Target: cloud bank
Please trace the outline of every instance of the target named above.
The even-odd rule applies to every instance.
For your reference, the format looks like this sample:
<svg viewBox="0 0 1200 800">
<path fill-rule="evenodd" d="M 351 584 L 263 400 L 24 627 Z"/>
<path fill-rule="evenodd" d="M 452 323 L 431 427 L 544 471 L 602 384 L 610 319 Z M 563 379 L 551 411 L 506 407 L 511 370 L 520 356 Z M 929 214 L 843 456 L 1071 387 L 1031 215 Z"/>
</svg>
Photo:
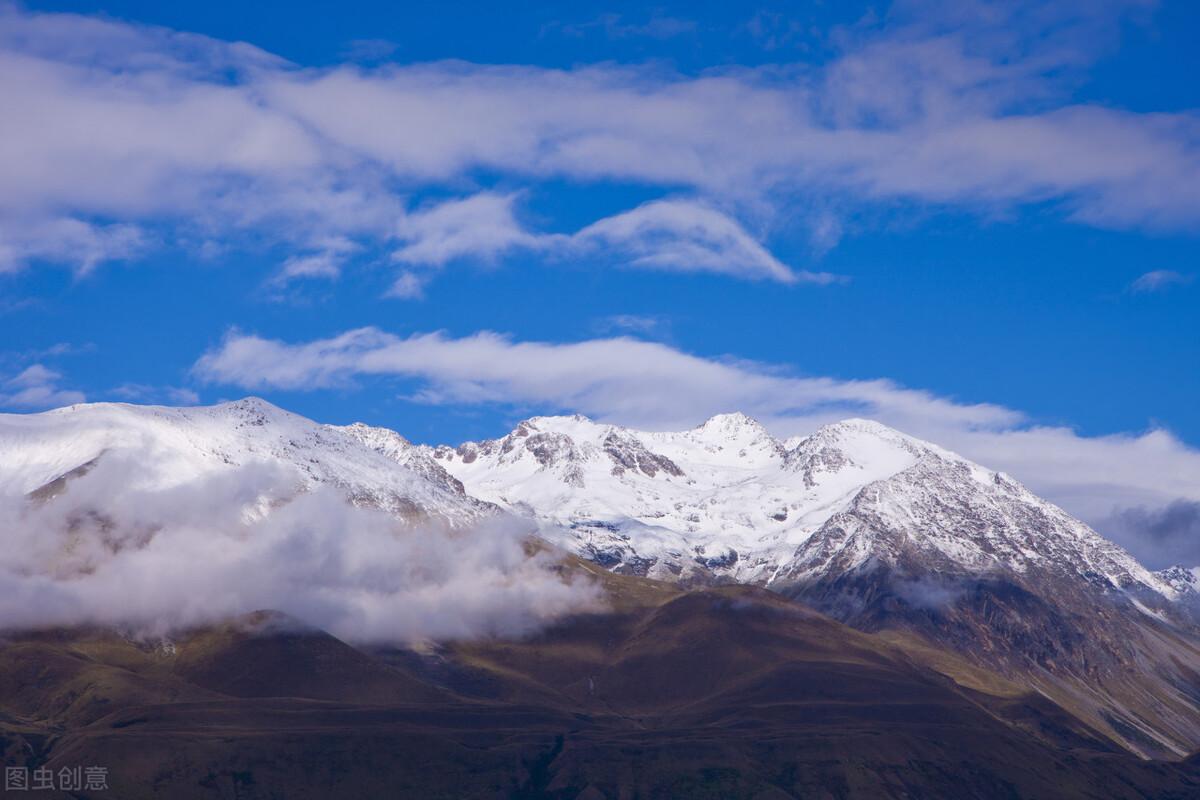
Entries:
<svg viewBox="0 0 1200 800">
<path fill-rule="evenodd" d="M 385 513 L 351 505 L 332 487 L 297 493 L 300 477 L 277 465 L 259 464 L 232 469 L 167 489 L 138 489 L 140 475 L 152 474 L 158 466 L 147 455 L 112 451 L 101 456 L 92 470 L 68 480 L 65 490 L 49 498 L 0 496 L 0 527 L 7 537 L 0 558 L 0 628 L 53 626 L 89 623 L 122 626 L 143 634 L 161 634 L 262 609 L 274 609 L 353 641 L 404 642 L 526 633 L 564 614 L 597 607 L 598 593 L 590 584 L 563 582 L 546 556 L 528 556 L 522 545 L 528 531 L 514 520 L 501 517 L 472 530 L 450 532 L 433 525 L 407 526 Z"/>
<path fill-rule="evenodd" d="M 1127 13 L 1144 3 L 972 4 L 956 11 L 909 2 L 833 37 L 834 57 L 819 65 L 797 63 L 681 74 L 653 66 L 583 65 L 569 69 L 445 62 L 305 69 L 254 47 L 161 28 L 67 14 L 39 14 L 0 4 L 0 140 L 0 271 L 48 260 L 85 272 L 108 260 L 133 258 L 159 241 L 274 240 L 290 254 L 277 273 L 281 280 L 337 277 L 360 248 L 389 252 L 405 276 L 458 259 L 490 259 L 513 248 L 551 249 L 595 243 L 617 263 L 787 281 L 829 282 L 829 277 L 784 267 L 767 243 L 796 222 L 813 232 L 813 253 L 827 248 L 840 222 L 811 208 L 854 210 L 910 204 L 991 212 L 1038 203 L 1085 225 L 1194 231 L 1200 224 L 1200 119 L 1194 111 L 1140 112 L 1070 101 L 1070 76 L 1092 61 Z M 535 229 L 512 212 L 517 195 L 487 188 L 496 181 L 523 190 L 551 180 L 583 187 L 599 181 L 634 183 L 657 192 L 662 203 L 630 208 L 565 235 Z M 410 277 L 397 293 L 413 295 L 417 286 Z"/>
<path fill-rule="evenodd" d="M 373 328 L 361 328 L 326 339 L 294 344 L 236 332 L 197 362 L 193 372 L 202 380 L 254 390 L 274 389 L 301 390 L 342 386 L 360 378 L 401 378 L 416 384 L 411 396 L 421 402 L 445 404 L 496 404 L 524 411 L 582 413 L 603 421 L 661 431 L 690 427 L 719 412 L 741 411 L 759 419 L 780 437 L 809 432 L 820 425 L 853 416 L 867 416 L 956 451 L 991 468 L 1004 470 L 1092 525 L 1109 520 L 1116 509 L 1144 506 L 1155 509 L 1182 498 L 1200 501 L 1200 454 L 1165 431 L 1085 437 L 1067 428 L 1034 425 L 1018 411 L 991 404 L 967 404 L 885 380 L 847 380 L 797 375 L 773 364 L 699 357 L 662 344 L 622 336 L 569 343 L 521 342 L 489 331 L 455 339 L 440 332 L 401 337 Z"/>
</svg>

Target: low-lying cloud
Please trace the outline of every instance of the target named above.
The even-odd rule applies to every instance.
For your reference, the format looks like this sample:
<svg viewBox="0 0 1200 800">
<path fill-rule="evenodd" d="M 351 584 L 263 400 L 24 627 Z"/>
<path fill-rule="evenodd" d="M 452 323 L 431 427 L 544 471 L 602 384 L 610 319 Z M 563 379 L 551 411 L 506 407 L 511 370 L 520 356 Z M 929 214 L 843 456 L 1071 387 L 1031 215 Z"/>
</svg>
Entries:
<svg viewBox="0 0 1200 800">
<path fill-rule="evenodd" d="M 152 459 L 117 450 L 102 455 L 91 470 L 72 478 L 53 497 L 0 496 L 0 528 L 5 531 L 5 546 L 0 552 L 0 629 L 89 624 L 121 626 L 142 634 L 162 634 L 263 609 L 277 610 L 350 640 L 405 642 L 527 633 L 564 614 L 599 607 L 599 591 L 589 583 L 563 580 L 548 555 L 530 555 L 524 546 L 529 527 L 500 515 L 469 530 L 450 530 L 435 523 L 408 525 L 381 511 L 351 505 L 337 490 L 323 485 L 303 492 L 300 477 L 288 468 L 265 463 L 230 469 L 165 489 L 134 488 L 157 467 Z"/>
</svg>

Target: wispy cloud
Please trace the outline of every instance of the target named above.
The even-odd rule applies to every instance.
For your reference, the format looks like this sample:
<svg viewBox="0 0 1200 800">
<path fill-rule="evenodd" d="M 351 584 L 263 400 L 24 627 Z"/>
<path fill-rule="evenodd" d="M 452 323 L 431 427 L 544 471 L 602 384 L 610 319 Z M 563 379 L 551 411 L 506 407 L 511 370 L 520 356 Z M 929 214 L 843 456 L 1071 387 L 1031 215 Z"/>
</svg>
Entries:
<svg viewBox="0 0 1200 800">
<path fill-rule="evenodd" d="M 349 61 L 370 63 L 386 59 L 394 54 L 400 47 L 398 43 L 390 40 L 377 38 L 351 40 L 342 51 L 342 56 Z"/>
<path fill-rule="evenodd" d="M 686 201 L 659 200 L 591 224 L 571 237 L 574 244 L 623 255 L 623 260 L 631 266 L 672 271 L 719 273 L 754 279 L 767 279 L 787 283 L 800 282 L 827 284 L 844 280 L 839 276 L 822 272 L 794 271 L 781 262 L 740 225 L 728 216 L 704 204 Z"/>
<path fill-rule="evenodd" d="M 335 279 L 340 276 L 346 261 L 362 248 L 357 243 L 343 236 L 332 236 L 312 242 L 313 251 L 298 253 L 287 258 L 282 265 L 279 271 L 270 281 L 274 284 L 281 285 L 299 279 Z"/>
<path fill-rule="evenodd" d="M 764 10 L 758 10 L 739 26 L 739 31 L 747 34 L 765 50 L 772 51 L 796 44 L 811 36 L 811 30 L 800 20 L 791 15 Z"/>
<path fill-rule="evenodd" d="M 35 363 L 25 368 L 19 373 L 0 384 L 0 406 L 23 410 L 37 410 L 84 402 L 85 396 L 82 392 L 61 388 L 62 374 L 39 363 Z"/>
<path fill-rule="evenodd" d="M 526 227 L 518 220 L 515 206 L 517 195 L 486 193 L 446 201 L 407 215 L 397 225 L 396 238 L 400 244 L 392 255 L 393 261 L 412 267 L 439 267 L 457 259 L 488 263 L 514 251 L 534 252 L 559 261 L 583 258 L 619 266 L 680 272 L 706 272 L 753 280 L 767 279 L 786 283 L 830 284 L 846 280 L 830 273 L 794 270 L 782 263 L 732 217 L 703 202 L 687 199 L 667 199 L 650 202 L 595 222 L 571 234 L 537 232 Z M 403 288 L 418 278 L 415 273 L 405 272 L 401 279 Z"/>
<path fill-rule="evenodd" d="M 609 333 L 613 332 L 646 335 L 655 334 L 668 327 L 669 323 L 665 317 L 655 315 L 633 314 L 615 314 L 597 320 L 592 327 L 599 333 Z"/>
<path fill-rule="evenodd" d="M 415 300 L 423 298 L 428 277 L 412 272 L 402 272 L 394 281 L 384 296 L 398 299 Z"/>
<path fill-rule="evenodd" d="M 16 271 L 30 262 L 43 261 L 67 265 L 78 275 L 85 275 L 102 263 L 133 258 L 146 250 L 146 237 L 140 226 L 133 224 L 99 224 L 68 217 L 29 217 L 21 211 L 8 218 L 0 212 L 0 273 Z"/>
<path fill-rule="evenodd" d="M 621 14 L 609 13 L 584 22 L 558 22 L 549 24 L 543 28 L 543 33 L 556 32 L 569 36 L 581 37 L 594 32 L 599 32 L 611 39 L 619 39 L 635 37 L 646 37 L 656 39 L 667 39 L 696 32 L 699 26 L 695 21 L 658 13 L 654 13 L 642 21 L 635 21 Z"/>
<path fill-rule="evenodd" d="M 515 196 L 484 192 L 468 197 L 444 202 L 408 215 L 399 221 L 396 233 L 401 245 L 391 255 L 397 263 L 441 266 L 449 261 L 469 256 L 490 262 L 512 248 L 537 248 L 543 240 L 526 230 L 517 220 L 515 212 Z"/>
<path fill-rule="evenodd" d="M 1170 270 L 1154 270 L 1143 274 L 1130 284 L 1130 290 L 1136 293 L 1150 293 L 1162 291 L 1172 287 L 1189 284 L 1193 280 L 1193 276 Z"/>
<path fill-rule="evenodd" d="M 190 406 L 198 404 L 200 399 L 199 394 L 194 390 L 186 387 L 166 386 L 157 386 L 135 383 L 126 383 L 112 389 L 108 394 L 121 400 L 143 402 L 166 402 L 172 405 Z"/>
</svg>

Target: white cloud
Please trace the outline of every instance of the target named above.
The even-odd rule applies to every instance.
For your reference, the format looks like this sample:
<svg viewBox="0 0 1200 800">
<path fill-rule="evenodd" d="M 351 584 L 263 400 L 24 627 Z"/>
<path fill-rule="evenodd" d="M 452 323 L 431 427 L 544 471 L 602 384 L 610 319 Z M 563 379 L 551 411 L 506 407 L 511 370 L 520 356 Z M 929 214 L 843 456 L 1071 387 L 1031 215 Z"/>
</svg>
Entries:
<svg viewBox="0 0 1200 800">
<path fill-rule="evenodd" d="M 271 282 L 277 284 L 283 284 L 299 279 L 313 278 L 334 279 L 340 276 L 346 260 L 362 248 L 353 241 L 343 236 L 331 236 L 311 242 L 316 251 L 293 255 L 286 259 L 278 273 L 274 276 Z"/>
<path fill-rule="evenodd" d="M 1184 285 L 1192 282 L 1192 276 L 1170 270 L 1155 270 L 1143 274 L 1131 283 L 1130 290 L 1136 293 L 1151 293 L 1165 290 L 1173 286 Z"/>
<path fill-rule="evenodd" d="M 649 335 L 669 327 L 669 320 L 663 317 L 654 315 L 624 314 L 616 314 L 596 320 L 593 329 L 603 333 L 615 332 Z"/>
<path fill-rule="evenodd" d="M 9 386 L 20 388 L 43 385 L 56 381 L 61 378 L 61 374 L 50 369 L 41 364 L 33 364 L 8 381 Z"/>
<path fill-rule="evenodd" d="M 507 405 L 543 412 L 580 412 L 604 421 L 660 430 L 690 427 L 716 413 L 739 410 L 759 418 L 780 436 L 804 433 L 826 423 L 852 416 L 871 417 L 959 452 L 990 467 L 1005 470 L 1090 523 L 1104 521 L 1116 508 L 1138 506 L 1159 507 L 1179 498 L 1200 499 L 1200 454 L 1163 430 L 1085 438 L 1066 428 L 1033 425 L 1021 412 L 991 404 L 966 404 L 884 380 L 853 381 L 796 375 L 769 364 L 698 357 L 661 344 L 626 338 L 597 339 L 573 343 L 520 342 L 489 332 L 456 339 L 436 332 L 403 338 L 366 327 L 324 340 L 293 344 L 235 333 L 196 363 L 195 372 L 204 380 L 252 389 L 310 389 L 343 385 L 363 376 L 398 377 L 418 381 L 416 398 L 430 403 Z"/>
<path fill-rule="evenodd" d="M 157 386 L 135 383 L 126 383 L 111 389 L 108 394 L 128 401 L 145 402 L 167 402 L 173 405 L 195 405 L 199 403 L 200 398 L 197 392 L 185 387 Z"/>
<path fill-rule="evenodd" d="M 397 227 L 397 237 L 403 244 L 393 254 L 393 260 L 412 266 L 440 266 L 452 260 L 470 258 L 487 263 L 512 250 L 537 251 L 560 260 L 586 256 L 621 266 L 682 272 L 709 272 L 749 279 L 768 279 L 788 283 L 803 282 L 821 284 L 837 282 L 842 278 L 828 273 L 795 272 L 776 258 L 732 217 L 701 202 L 681 199 L 657 200 L 597 221 L 572 234 L 537 233 L 522 226 L 514 213 L 515 195 L 480 194 L 448 201 L 406 216 Z M 405 296 L 415 276 L 405 272 L 392 296 Z"/>
<path fill-rule="evenodd" d="M 86 274 L 101 263 L 134 257 L 144 249 L 146 237 L 138 226 L 130 224 L 115 224 L 99 225 L 72 218 L 39 218 L 25 219 L 0 217 L 0 273 L 15 271 L 30 261 L 48 261 L 67 265 L 80 275 Z"/>
<path fill-rule="evenodd" d="M 394 250 L 401 263 L 438 263 L 535 244 L 512 217 L 511 194 L 487 193 L 410 214 L 413 195 L 463 191 L 482 171 L 518 189 L 546 180 L 624 180 L 697 199 L 693 205 L 642 206 L 592 227 L 594 237 L 613 236 L 639 264 L 784 277 L 785 270 L 763 245 L 812 201 L 824 208 L 905 201 L 986 210 L 1048 201 L 1073 219 L 1091 225 L 1195 230 L 1200 224 L 1200 118 L 1193 112 L 1143 113 L 1069 102 L 1060 74 L 1088 62 L 1101 20 L 1118 19 L 1122 3 L 1097 9 L 1074 4 L 1046 10 L 918 13 L 902 6 L 877 26 L 862 26 L 839 40 L 844 50 L 822 66 L 788 65 L 684 75 L 649 67 L 583 66 L 563 70 L 450 62 L 304 70 L 248 45 L 113 21 L 0 7 L 0 84 L 7 103 L 0 119 L 0 226 L 7 268 L 45 257 L 82 267 L 137 254 L 133 234 L 151 224 L 205 242 L 251 231 L 296 249 L 292 271 L 330 276 L 341 266 L 317 244 L 333 236 Z M 82 225 L 92 244 L 58 248 L 52 226 Z M 631 230 L 674 240 L 653 253 L 623 237 Z M 836 240 L 837 219 L 812 223 L 818 251 Z M 736 257 L 743 268 L 734 270 L 712 254 Z M 696 220 L 718 206 L 728 219 Z"/>
<path fill-rule="evenodd" d="M 489 261 L 514 248 L 533 248 L 539 246 L 540 238 L 524 230 L 516 218 L 514 210 L 515 196 L 484 192 L 464 198 L 447 201 L 405 216 L 398 222 L 396 234 L 402 245 L 392 253 L 392 258 L 399 263 L 440 266 L 452 260 L 469 256 Z"/>
<path fill-rule="evenodd" d="M 179 405 L 195 405 L 199 403 L 200 397 L 196 391 L 185 387 L 167 387 L 166 391 L 168 399 L 172 404 Z"/>
<path fill-rule="evenodd" d="M 280 280 L 286 281 L 301 278 L 335 278 L 341 274 L 341 259 L 336 254 L 326 251 L 312 254 L 291 256 L 284 263 L 278 276 Z"/>
<path fill-rule="evenodd" d="M 391 285 L 385 296 L 393 298 L 418 300 L 423 298 L 427 277 L 411 272 L 402 272 Z"/>
<path fill-rule="evenodd" d="M 41 364 L 33 364 L 0 385 L 0 407 L 23 409 L 41 409 L 61 406 L 84 402 L 85 398 L 84 394 L 77 391 L 60 388 L 61 374 Z"/>
<path fill-rule="evenodd" d="M 328 339 L 297 345 L 234 333 L 196 364 L 196 374 L 205 379 L 251 388 L 313 388 L 337 386 L 358 375 L 398 375 L 428 381 L 428 395 L 456 402 L 534 403 L 652 427 L 690 424 L 720 411 L 743 410 L 770 419 L 803 415 L 844 416 L 869 410 L 885 410 L 891 419 L 914 420 L 935 412 L 949 424 L 973 426 L 1015 422 L 1020 415 L 993 405 L 957 405 L 922 392 L 903 389 L 887 381 L 838 381 L 826 378 L 787 377 L 761 364 L 699 358 L 657 343 L 624 338 L 601 339 L 569 344 L 513 341 L 491 332 L 455 339 L 436 333 L 400 338 L 374 328 L 362 328 Z"/>
<path fill-rule="evenodd" d="M 335 489 L 323 487 L 297 494 L 300 476 L 273 464 L 248 465 L 165 489 L 147 490 L 140 479 L 160 468 L 152 451 L 133 454 L 116 451 L 105 453 L 90 471 L 69 481 L 65 491 L 44 502 L 0 494 L 0 524 L 7 544 L 0 552 L 0 590 L 8 600 L 0 608 L 0 624 L 3 628 L 84 624 L 123 625 L 153 635 L 263 609 L 277 610 L 351 640 L 400 642 L 528 632 L 561 615 L 596 607 L 599 593 L 587 583 L 566 584 L 545 555 L 529 557 L 522 547 L 528 531 L 512 520 L 498 518 L 473 529 L 451 532 L 433 525 L 405 525 L 389 514 L 351 505 Z"/>
<path fill-rule="evenodd" d="M 822 284 L 837 282 L 839 278 L 828 273 L 794 272 L 774 256 L 730 217 L 701 203 L 673 200 L 661 200 L 644 204 L 632 210 L 603 219 L 584 228 L 571 238 L 574 244 L 620 255 L 630 266 L 675 271 L 720 273 L 755 279 L 768 279 L 788 283 L 799 281 Z"/>
<path fill-rule="evenodd" d="M 618 39 L 634 37 L 647 37 L 657 39 L 667 39 L 693 33 L 697 30 L 698 26 L 695 21 L 663 15 L 654 11 L 645 22 L 631 21 L 619 14 L 607 13 L 589 21 L 570 23 L 553 23 L 545 27 L 544 31 L 555 31 L 568 36 L 581 37 L 596 30 L 611 39 Z"/>
</svg>

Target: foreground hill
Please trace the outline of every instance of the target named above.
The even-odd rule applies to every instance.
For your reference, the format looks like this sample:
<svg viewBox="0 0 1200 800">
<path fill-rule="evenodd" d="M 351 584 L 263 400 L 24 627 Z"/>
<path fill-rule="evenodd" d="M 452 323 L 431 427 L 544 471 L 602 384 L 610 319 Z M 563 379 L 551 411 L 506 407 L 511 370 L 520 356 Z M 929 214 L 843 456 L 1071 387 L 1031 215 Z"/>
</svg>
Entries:
<svg viewBox="0 0 1200 800">
<path fill-rule="evenodd" d="M 1187 798 L 1200 793 L 1200 764 L 1141 761 L 1034 693 L 979 672 L 970 690 L 922 664 L 911 649 L 851 629 L 772 593 L 736 586 L 683 592 L 640 578 L 606 578 L 614 611 L 570 618 L 527 640 L 483 640 L 430 649 L 356 648 L 313 629 L 267 613 L 157 643 L 134 641 L 107 630 L 42 631 L 8 638 L 0 648 L 0 727 L 6 764 L 35 766 L 108 765 L 111 795 L 126 798 L 310 798 L 383 796 L 434 798 L 984 798 Z"/>
</svg>

